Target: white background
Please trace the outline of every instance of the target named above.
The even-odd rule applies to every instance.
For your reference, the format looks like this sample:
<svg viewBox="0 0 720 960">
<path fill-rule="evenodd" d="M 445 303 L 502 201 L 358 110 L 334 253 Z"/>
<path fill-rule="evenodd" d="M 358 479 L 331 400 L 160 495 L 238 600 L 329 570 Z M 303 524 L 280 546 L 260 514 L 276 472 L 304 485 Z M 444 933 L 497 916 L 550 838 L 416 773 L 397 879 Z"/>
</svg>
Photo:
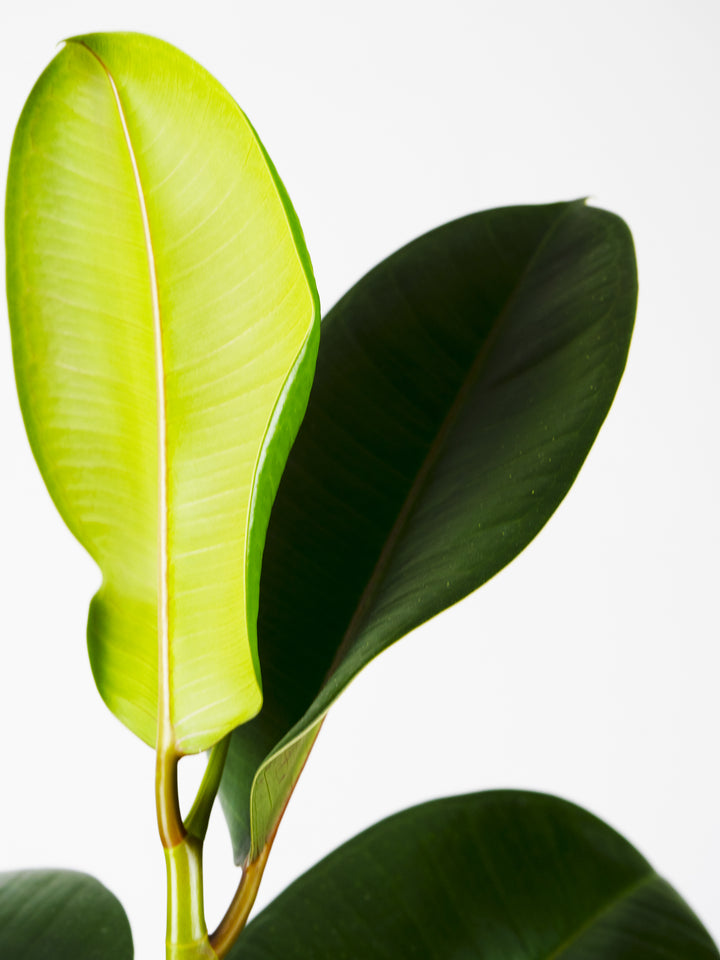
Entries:
<svg viewBox="0 0 720 960">
<path fill-rule="evenodd" d="M 440 223 L 480 208 L 585 197 L 624 216 L 636 236 L 641 292 L 635 339 L 618 398 L 579 479 L 555 517 L 520 558 L 482 590 L 384 654 L 356 681 L 330 715 L 281 828 L 260 896 L 260 904 L 340 842 L 390 812 L 432 797 L 504 785 L 554 792 L 584 805 L 623 832 L 686 897 L 718 939 L 720 932 L 719 614 L 718 299 L 720 4 L 714 0 L 543 0 L 304 2 L 138 2 L 27 0 L 4 5 L 0 18 L 0 156 L 6 165 L 14 126 L 27 94 L 63 37 L 96 30 L 128 29 L 154 33 L 186 50 L 220 79 L 250 116 L 281 173 L 304 228 L 325 310 L 370 267 L 409 239 Z M 7 324 L 0 325 L 0 561 L 2 576 L 0 668 L 0 870 L 49 864 L 95 873 L 121 898 L 131 918 L 139 960 L 160 960 L 164 930 L 164 867 L 153 816 L 153 755 L 109 714 L 93 687 L 84 641 L 86 610 L 100 576 L 54 511 L 31 457 L 15 396 Z M 216 821 L 208 855 L 210 923 L 217 919 L 235 881 L 221 820 Z"/>
</svg>

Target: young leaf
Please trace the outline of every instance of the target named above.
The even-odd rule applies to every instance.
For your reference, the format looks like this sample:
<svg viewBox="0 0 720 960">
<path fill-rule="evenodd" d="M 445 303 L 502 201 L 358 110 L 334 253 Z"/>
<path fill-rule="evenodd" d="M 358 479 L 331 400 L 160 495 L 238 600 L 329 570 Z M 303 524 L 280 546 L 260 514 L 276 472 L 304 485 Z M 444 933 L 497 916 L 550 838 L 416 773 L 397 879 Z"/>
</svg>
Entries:
<svg viewBox="0 0 720 960">
<path fill-rule="evenodd" d="M 524 792 L 499 791 L 434 801 L 397 814 L 351 840 L 296 881 L 250 923 L 228 957 L 246 960 L 366 960 L 395 960 L 400 957 L 499 960 L 717 960 L 720 956 L 707 932 L 687 905 L 628 842 L 588 812 L 557 798 Z"/>
<path fill-rule="evenodd" d="M 615 215 L 576 203 L 498 209 L 457 220 L 418 239 L 369 272 L 325 318 L 317 372 L 307 412 L 280 487 L 270 523 L 262 574 L 259 634 L 266 698 L 261 716 L 234 733 L 221 794 L 238 858 L 257 857 L 277 824 L 327 709 L 357 672 L 392 642 L 487 581 L 531 541 L 567 493 L 608 411 L 624 367 L 635 313 L 637 286 L 633 244 L 627 226 Z"/>
<path fill-rule="evenodd" d="M 87 875 L 70 871 L 52 870 L 34 870 L 14 873 L 0 873 L 0 956 L 5 960 L 133 960 L 133 947 L 130 926 L 121 904 L 99 881 Z"/>
<path fill-rule="evenodd" d="M 6 214 L 8 296 L 18 390 L 31 445 L 49 490 L 66 523 L 103 570 L 103 584 L 90 606 L 88 649 L 99 691 L 114 713 L 148 744 L 155 744 L 159 715 L 164 737 L 182 753 L 202 750 L 257 712 L 261 702 L 256 627 L 261 552 L 273 496 L 309 392 L 317 346 L 317 295 L 300 227 L 279 178 L 249 122 L 223 88 L 193 60 L 161 41 L 131 33 L 85 36 L 69 41 L 38 81 L 20 118 L 11 155 Z"/>
</svg>

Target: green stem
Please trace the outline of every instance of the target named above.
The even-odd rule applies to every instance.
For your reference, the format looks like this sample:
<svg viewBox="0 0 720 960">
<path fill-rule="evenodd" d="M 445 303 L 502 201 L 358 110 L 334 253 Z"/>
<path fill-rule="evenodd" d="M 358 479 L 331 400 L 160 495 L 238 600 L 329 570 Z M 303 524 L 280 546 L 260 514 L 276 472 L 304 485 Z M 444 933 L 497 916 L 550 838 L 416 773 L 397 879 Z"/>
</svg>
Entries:
<svg viewBox="0 0 720 960">
<path fill-rule="evenodd" d="M 210 945 L 204 916 L 202 862 L 202 839 L 188 834 L 182 822 L 179 805 L 177 769 L 179 758 L 173 747 L 163 745 L 158 748 L 156 771 L 156 802 L 159 831 L 165 855 L 167 875 L 167 917 L 166 960 L 217 960 L 217 956 Z"/>
<path fill-rule="evenodd" d="M 235 942 L 246 923 L 255 900 L 274 838 L 274 834 L 256 859 L 245 866 L 241 880 L 235 895 L 224 917 L 216 930 L 210 937 L 210 942 L 216 957 L 222 960 Z"/>
<path fill-rule="evenodd" d="M 204 915 L 202 865 L 202 842 L 188 835 L 181 843 L 165 851 L 167 871 L 167 927 L 166 960 L 217 960 L 217 955 L 210 945 Z"/>
<path fill-rule="evenodd" d="M 213 806 L 219 787 L 230 743 L 230 734 L 218 743 L 214 745 L 210 753 L 205 772 L 193 805 L 185 821 L 185 828 L 188 834 L 200 841 L 204 840 Z"/>
</svg>

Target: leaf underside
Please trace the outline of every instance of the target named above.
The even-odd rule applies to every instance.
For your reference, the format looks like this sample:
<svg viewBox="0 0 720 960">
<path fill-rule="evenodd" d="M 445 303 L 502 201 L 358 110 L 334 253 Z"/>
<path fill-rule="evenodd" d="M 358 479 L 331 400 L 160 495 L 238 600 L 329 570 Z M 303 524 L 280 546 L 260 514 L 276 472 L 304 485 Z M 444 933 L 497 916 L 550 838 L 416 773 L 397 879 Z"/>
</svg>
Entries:
<svg viewBox="0 0 720 960">
<path fill-rule="evenodd" d="M 221 797 L 238 859 L 257 856 L 278 822 L 327 709 L 355 674 L 391 643 L 487 581 L 531 541 L 567 493 L 607 413 L 624 368 L 635 312 L 637 284 L 633 242 L 623 221 L 607 212 L 575 202 L 545 206 L 505 208 L 476 214 L 438 228 L 400 250 L 364 277 L 324 318 L 317 371 L 307 412 L 280 486 L 270 522 L 262 571 L 259 632 L 266 701 L 259 717 L 233 733 Z"/>
<path fill-rule="evenodd" d="M 116 715 L 148 744 L 155 744 L 159 714 L 179 752 L 201 751 L 256 713 L 262 701 L 256 631 L 260 560 L 272 499 L 309 393 L 318 336 L 317 295 L 300 228 L 281 182 L 249 122 L 223 88 L 191 59 L 163 42 L 135 34 L 106 34 L 70 40 L 37 82 L 20 119 L 12 150 L 6 212 L 8 294 L 18 391 L 32 448 L 50 492 L 68 526 L 102 568 L 103 582 L 90 607 L 88 645 L 98 689 Z"/>
<path fill-rule="evenodd" d="M 426 960 L 718 960 L 719 954 L 707 932 L 687 905 L 628 842 L 588 812 L 557 798 L 524 792 L 498 791 L 440 800 L 407 810 L 376 825 L 335 851 L 290 886 L 249 924 L 229 956 L 238 960 L 353 960 L 411 958 Z"/>
</svg>

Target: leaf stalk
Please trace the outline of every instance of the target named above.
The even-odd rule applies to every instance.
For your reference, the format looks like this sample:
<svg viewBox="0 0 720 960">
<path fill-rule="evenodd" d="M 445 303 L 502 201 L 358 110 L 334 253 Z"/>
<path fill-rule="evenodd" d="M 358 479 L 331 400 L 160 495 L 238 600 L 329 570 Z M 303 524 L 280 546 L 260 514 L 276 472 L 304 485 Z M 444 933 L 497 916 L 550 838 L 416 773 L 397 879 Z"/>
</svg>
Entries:
<svg viewBox="0 0 720 960">
<path fill-rule="evenodd" d="M 254 903 L 274 839 L 274 835 L 268 841 L 257 858 L 245 865 L 240 883 L 225 915 L 209 939 L 215 956 L 221 960 L 225 957 L 245 926 Z"/>
<path fill-rule="evenodd" d="M 178 777 L 178 766 L 179 758 L 174 749 L 159 746 L 157 752 L 155 790 L 158 827 L 162 844 L 166 852 L 182 843 L 187 832 L 183 824 L 179 804 Z"/>
<path fill-rule="evenodd" d="M 230 734 L 211 748 L 206 768 L 194 802 L 184 824 L 187 833 L 202 842 L 206 835 L 210 817 L 220 784 L 230 743 Z"/>
</svg>

